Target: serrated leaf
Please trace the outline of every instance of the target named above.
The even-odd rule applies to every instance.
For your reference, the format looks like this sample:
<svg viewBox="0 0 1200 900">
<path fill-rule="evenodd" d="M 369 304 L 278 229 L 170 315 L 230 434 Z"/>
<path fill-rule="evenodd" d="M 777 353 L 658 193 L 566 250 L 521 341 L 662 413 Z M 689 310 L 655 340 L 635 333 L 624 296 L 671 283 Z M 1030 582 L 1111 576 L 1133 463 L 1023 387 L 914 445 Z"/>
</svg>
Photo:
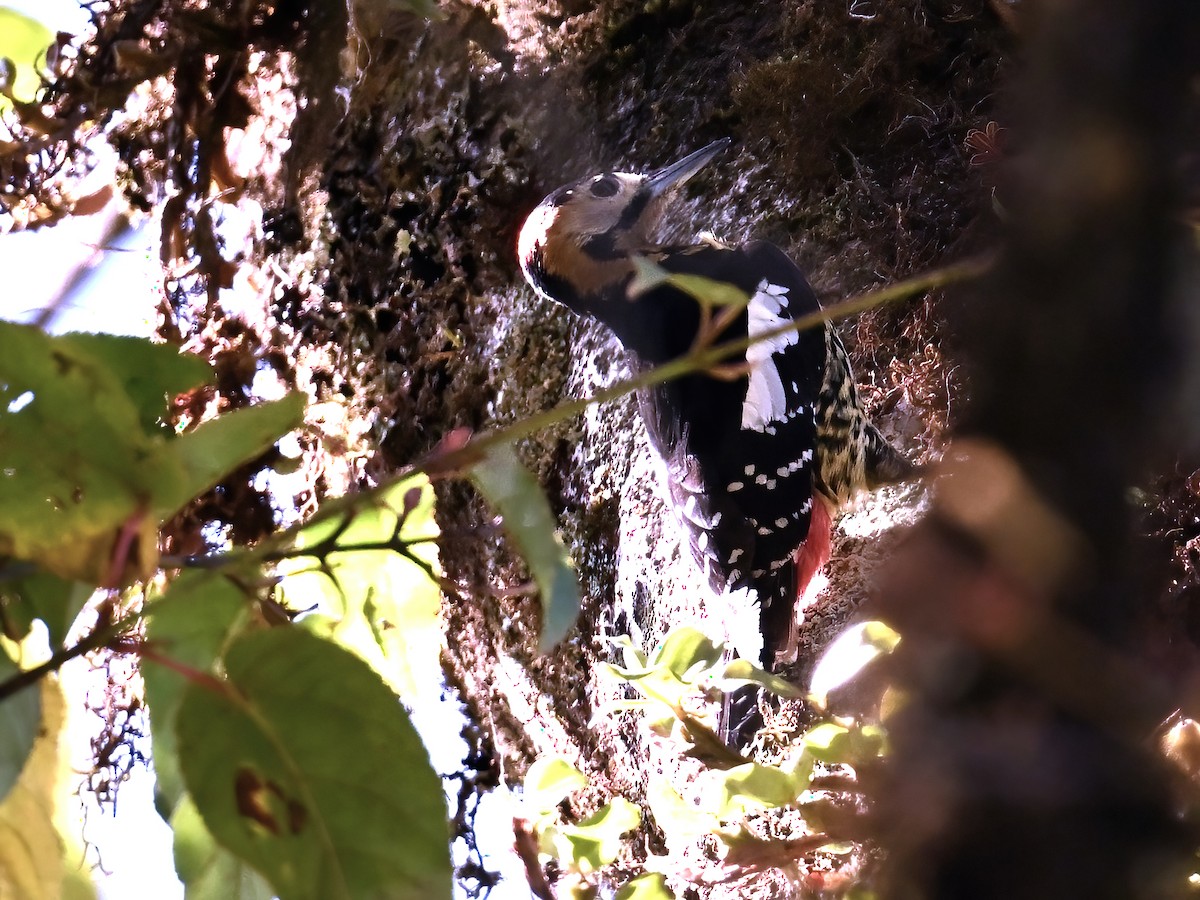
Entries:
<svg viewBox="0 0 1200 900">
<path fill-rule="evenodd" d="M 193 801 L 185 795 L 178 804 L 170 820 L 174 838 L 174 855 L 177 874 L 185 887 L 185 900 L 270 900 L 275 896 L 272 888 L 254 869 L 217 844 L 206 828 Z"/>
<path fill-rule="evenodd" d="M 278 598 L 293 610 L 317 609 L 319 614 L 303 617 L 302 625 L 333 640 L 365 659 L 410 704 L 437 685 L 444 639 L 440 617 L 441 589 L 418 562 L 436 572 L 438 567 L 433 489 L 424 475 L 405 479 L 377 493 L 371 502 L 335 503 L 299 532 L 293 545 L 296 550 L 319 548 L 326 540 L 334 540 L 336 547 L 326 554 L 323 569 L 314 557 L 301 555 L 279 564 Z M 398 536 L 417 562 L 389 549 L 340 551 L 335 548 L 390 541 L 402 521 Z"/>
<path fill-rule="evenodd" d="M 622 836 L 638 827 L 641 817 L 639 808 L 622 797 L 615 797 L 592 816 L 577 825 L 563 826 L 558 830 L 557 850 L 559 857 L 571 867 L 586 874 L 596 871 L 614 861 L 619 854 Z"/>
<path fill-rule="evenodd" d="M 561 757 L 540 757 L 530 767 L 523 783 L 522 794 L 525 805 L 532 814 L 537 815 L 551 812 L 570 794 L 586 786 L 589 779 L 573 765 Z"/>
<path fill-rule="evenodd" d="M 774 767 L 753 763 L 747 763 L 720 773 L 718 781 L 721 787 L 722 797 L 718 815 L 725 818 L 748 811 L 777 808 L 792 804 L 803 790 L 807 788 L 808 780 Z"/>
<path fill-rule="evenodd" d="M 262 873 L 283 900 L 350 900 L 383 896 L 396 900 L 447 900 L 451 895 L 448 825 L 442 786 L 399 700 L 367 664 L 350 652 L 296 627 L 281 627 L 238 637 L 225 654 L 226 690 L 189 685 L 177 717 L 177 735 L 183 778 L 207 828 L 219 843 Z"/>
<path fill-rule="evenodd" d="M 303 395 L 294 392 L 278 400 L 232 411 L 202 423 L 194 429 L 178 436 L 171 444 L 173 457 L 179 461 L 183 475 L 170 491 L 162 491 L 156 499 L 156 509 L 166 514 L 173 513 L 189 500 L 211 487 L 236 468 L 262 454 L 279 439 L 302 424 L 306 401 Z"/>
<path fill-rule="evenodd" d="M 801 697 L 805 694 L 801 689 L 784 679 L 753 665 L 750 661 L 738 658 L 727 665 L 717 684 L 725 691 L 749 684 L 755 684 L 779 696 L 789 698 Z"/>
<path fill-rule="evenodd" d="M 882 755 L 886 744 L 886 732 L 881 726 L 873 725 L 847 727 L 829 722 L 818 725 L 809 730 L 803 738 L 803 747 L 812 757 L 822 762 L 834 764 L 838 763 L 856 766 Z"/>
<path fill-rule="evenodd" d="M 667 888 L 665 876 L 656 872 L 649 872 L 636 877 L 620 889 L 615 895 L 614 900 L 675 900 L 675 894 Z"/>
<path fill-rule="evenodd" d="M 254 580 L 258 571 L 209 571 L 191 570 L 182 573 L 150 607 L 146 628 L 147 653 L 141 668 L 150 718 L 153 756 L 156 779 L 156 805 L 161 816 L 169 822 L 183 793 L 176 741 L 176 719 L 188 682 L 184 673 L 190 671 L 203 676 L 213 675 L 214 666 L 232 635 L 247 622 L 251 608 L 250 600 L 235 578 L 244 583 Z"/>
<path fill-rule="evenodd" d="M 500 514 L 506 530 L 517 545 L 538 587 L 542 605 L 543 619 L 539 647 L 542 652 L 547 652 L 564 637 L 579 615 L 580 594 L 574 567 L 556 532 L 556 523 L 542 489 L 533 476 L 520 463 L 511 447 L 506 445 L 489 451 L 484 460 L 472 467 L 470 477 L 475 486 L 491 506 Z"/>
<path fill-rule="evenodd" d="M 42 711 L 41 696 L 36 686 L 31 686 L 0 702 L 0 802 L 7 796 L 27 764 L 42 722 Z M 20 673 L 18 667 L 10 658 L 4 648 L 0 647 L 0 682 Z"/>
<path fill-rule="evenodd" d="M 13 61 L 15 70 L 6 89 L 19 100 L 26 102 L 33 100 L 40 83 L 37 65 L 54 39 L 46 26 L 35 19 L 7 7 L 0 7 L 0 57 Z M 5 97 L 0 97 L 0 110 L 11 108 L 11 102 Z"/>
</svg>

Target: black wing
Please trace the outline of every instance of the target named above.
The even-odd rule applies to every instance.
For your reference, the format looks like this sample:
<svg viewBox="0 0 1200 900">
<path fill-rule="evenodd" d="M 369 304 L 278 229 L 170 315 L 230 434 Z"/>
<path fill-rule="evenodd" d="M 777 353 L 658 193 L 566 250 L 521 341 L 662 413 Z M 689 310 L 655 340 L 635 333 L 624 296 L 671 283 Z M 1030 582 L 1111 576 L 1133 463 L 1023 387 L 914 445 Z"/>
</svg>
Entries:
<svg viewBox="0 0 1200 900">
<path fill-rule="evenodd" d="M 750 373 L 730 380 L 700 374 L 683 378 L 645 392 L 641 405 L 653 443 L 666 461 L 672 500 L 688 535 L 693 552 L 717 591 L 752 586 L 762 602 L 765 663 L 773 663 L 773 651 L 789 632 L 795 593 L 792 556 L 808 535 L 812 505 L 817 403 L 824 369 L 826 348 L 823 326 L 756 344 L 742 357 L 731 357 L 730 363 L 747 362 Z M 733 284 L 753 296 L 748 309 L 729 327 L 729 340 L 757 334 L 820 309 L 805 276 L 783 252 L 769 243 L 755 242 L 736 248 L 698 247 L 668 253 L 655 261 L 672 273 L 696 275 Z M 644 359 L 649 364 L 686 352 L 699 325 L 695 300 L 666 285 L 638 297 L 643 327 L 663 329 L 657 336 L 641 331 L 639 343 L 666 350 L 663 359 Z"/>
</svg>

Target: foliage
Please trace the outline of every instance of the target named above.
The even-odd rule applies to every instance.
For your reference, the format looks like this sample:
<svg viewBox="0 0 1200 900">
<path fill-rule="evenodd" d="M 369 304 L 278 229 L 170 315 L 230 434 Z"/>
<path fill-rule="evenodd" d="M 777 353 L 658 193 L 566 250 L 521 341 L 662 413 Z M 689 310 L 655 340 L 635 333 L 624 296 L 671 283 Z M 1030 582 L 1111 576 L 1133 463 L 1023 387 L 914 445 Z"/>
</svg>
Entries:
<svg viewBox="0 0 1200 900">
<path fill-rule="evenodd" d="M 37 65 L 52 43 L 53 36 L 46 27 L 39 22 L 8 7 L 0 6 L 0 111 L 10 108 L 13 102 L 30 102 L 39 85 Z"/>
<path fill-rule="evenodd" d="M 615 797 L 586 819 L 574 824 L 560 822 L 558 807 L 569 795 L 587 786 L 588 778 L 564 758 L 541 757 L 531 765 L 523 785 L 523 805 L 536 838 L 540 857 L 557 859 L 567 872 L 566 887 L 572 896 L 584 897 L 594 895 L 595 876 L 602 869 L 616 860 L 620 852 L 622 836 L 639 827 L 641 820 L 640 810 L 625 798 Z M 655 894 L 651 882 L 645 882 L 624 896 L 652 898 L 673 896 L 668 892 Z"/>
<path fill-rule="evenodd" d="M 832 853 L 850 848 L 860 832 L 857 814 L 830 799 L 827 792 L 858 797 L 861 789 L 853 776 L 872 770 L 887 748 L 882 726 L 852 719 L 826 719 L 812 724 L 777 764 L 748 761 L 722 745 L 711 730 L 709 708 L 719 693 L 752 683 L 780 697 L 797 698 L 804 694 L 793 685 L 742 660 L 723 662 L 724 649 L 690 626 L 678 626 L 649 654 L 639 651 L 626 636 L 613 641 L 624 652 L 625 666 L 608 665 L 609 674 L 636 689 L 642 698 L 617 701 L 601 711 L 644 710 L 650 732 L 679 744 L 683 754 L 700 759 L 710 767 L 705 773 L 700 805 L 688 802 L 664 775 L 651 776 L 646 799 L 670 847 L 679 848 L 706 834 L 714 834 L 723 846 L 726 867 L 734 872 L 767 866 L 786 867 L 822 848 Z M 747 827 L 747 817 L 759 812 L 785 809 L 796 809 L 807 823 L 801 838 L 763 839 Z M 895 633 L 881 623 L 873 622 L 851 628 L 853 642 L 868 640 L 880 653 L 888 653 L 896 644 Z"/>
<path fill-rule="evenodd" d="M 195 559 L 159 558 L 158 531 L 187 501 L 258 455 L 302 421 L 303 403 L 298 395 L 229 412 L 178 434 L 167 425 L 173 398 L 207 384 L 212 374 L 201 360 L 143 340 L 95 335 L 49 336 L 34 328 L 0 322 L 0 594 L 6 634 L 21 639 L 39 619 L 52 639 L 52 658 L 28 669 L 0 657 L 5 740 L 0 747 L 0 789 L 15 803 L 41 737 L 57 742 L 60 725 L 47 728 L 37 682 L 77 655 L 103 647 L 134 649 L 142 656 L 146 705 L 152 717 L 157 809 L 175 830 L 176 865 L 191 897 L 450 897 L 449 835 L 444 790 L 399 698 L 412 702 L 429 689 L 441 645 L 433 492 L 428 478 L 415 474 L 327 504 L 309 520 L 248 547 Z M 471 478 L 501 515 L 544 592 L 547 648 L 563 636 L 578 611 L 578 588 L 543 494 L 509 449 L 494 449 L 471 468 Z M 543 845 L 570 857 L 579 876 L 589 877 L 616 858 L 622 833 L 638 826 L 638 809 L 619 797 L 585 822 L 543 828 Z M 118 619 L 103 616 L 76 644 L 66 644 L 71 624 L 93 590 L 140 586 L 146 600 Z M 68 836 L 34 840 L 27 860 L 6 860 L 12 878 L 68 878 L 63 848 L 73 842 Z M 544 771 L 541 804 L 552 808 L 577 781 L 561 767 Z M 51 825 L 53 804 L 39 793 L 43 819 Z"/>
<path fill-rule="evenodd" d="M 681 626 L 672 630 L 649 655 L 639 650 L 627 636 L 614 637 L 613 642 L 623 653 L 624 665 L 602 664 L 602 670 L 629 684 L 643 697 L 616 701 L 603 707 L 596 715 L 622 710 L 642 710 L 646 712 L 648 725 L 653 734 L 681 741 L 688 754 L 715 766 L 726 767 L 740 765 L 744 760 L 723 743 L 714 731 L 715 719 L 708 701 L 717 689 L 729 689 L 748 684 L 755 684 L 782 696 L 798 697 L 801 692 L 790 684 L 742 659 L 724 662 L 724 647 L 715 643 L 700 631 L 689 626 Z"/>
</svg>

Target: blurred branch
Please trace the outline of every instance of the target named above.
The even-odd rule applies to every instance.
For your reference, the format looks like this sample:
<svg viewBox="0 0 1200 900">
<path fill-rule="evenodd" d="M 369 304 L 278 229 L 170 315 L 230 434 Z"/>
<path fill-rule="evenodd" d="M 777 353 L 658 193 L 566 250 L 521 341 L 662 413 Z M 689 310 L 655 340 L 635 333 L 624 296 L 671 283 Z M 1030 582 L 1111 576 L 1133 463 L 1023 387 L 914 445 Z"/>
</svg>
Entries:
<svg viewBox="0 0 1200 900">
<path fill-rule="evenodd" d="M 888 856 L 880 896 L 938 898 L 1162 897 L 1183 894 L 1197 844 L 1175 814 L 1168 772 L 1148 741 L 1149 731 L 1173 709 L 1171 695 L 1138 658 L 1138 617 L 1148 600 L 1138 572 L 1129 489 L 1179 433 L 1174 420 L 1187 337 L 1186 280 L 1196 272 L 1194 242 L 1178 224 L 1180 158 L 1193 137 L 1196 98 L 1189 87 L 1200 39 L 1200 6 L 1175 0 L 1130 4 L 1115 0 L 1069 0 L 1038 6 L 1042 26 L 1030 35 L 1026 71 L 1007 115 L 1020 150 L 999 190 L 1011 218 L 999 264 L 965 306 L 962 349 L 972 397 L 952 473 L 928 517 L 890 567 L 880 613 L 904 635 L 892 662 L 909 702 L 890 722 L 893 751 L 878 819 Z"/>
</svg>

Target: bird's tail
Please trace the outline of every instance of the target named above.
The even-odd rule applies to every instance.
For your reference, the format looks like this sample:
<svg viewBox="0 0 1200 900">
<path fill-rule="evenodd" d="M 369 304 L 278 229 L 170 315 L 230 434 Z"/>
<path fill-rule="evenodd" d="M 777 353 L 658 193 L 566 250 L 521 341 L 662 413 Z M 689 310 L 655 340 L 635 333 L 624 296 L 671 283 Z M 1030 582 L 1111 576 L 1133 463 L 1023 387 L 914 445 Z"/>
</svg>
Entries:
<svg viewBox="0 0 1200 900">
<path fill-rule="evenodd" d="M 739 751 L 747 746 L 764 725 L 764 721 L 759 703 L 760 690 L 752 684 L 726 692 L 723 697 L 722 707 L 718 724 L 718 732 L 721 739 L 725 744 Z"/>
<path fill-rule="evenodd" d="M 919 478 L 924 467 L 912 463 L 890 444 L 874 423 L 867 423 L 865 433 L 866 447 L 864 456 L 866 487 L 871 490 L 887 485 Z"/>
<path fill-rule="evenodd" d="M 814 492 L 809 531 L 804 543 L 796 552 L 790 565 L 756 585 L 761 599 L 760 622 L 763 644 L 760 664 L 768 671 L 775 671 L 778 665 L 795 662 L 798 650 L 799 631 L 805 595 L 815 577 L 829 560 L 831 549 L 833 514 L 831 503 Z M 723 699 L 721 716 L 719 720 L 721 737 L 729 745 L 739 749 L 745 747 L 764 723 L 759 702 L 759 688 L 747 686 L 727 693 Z"/>
</svg>

